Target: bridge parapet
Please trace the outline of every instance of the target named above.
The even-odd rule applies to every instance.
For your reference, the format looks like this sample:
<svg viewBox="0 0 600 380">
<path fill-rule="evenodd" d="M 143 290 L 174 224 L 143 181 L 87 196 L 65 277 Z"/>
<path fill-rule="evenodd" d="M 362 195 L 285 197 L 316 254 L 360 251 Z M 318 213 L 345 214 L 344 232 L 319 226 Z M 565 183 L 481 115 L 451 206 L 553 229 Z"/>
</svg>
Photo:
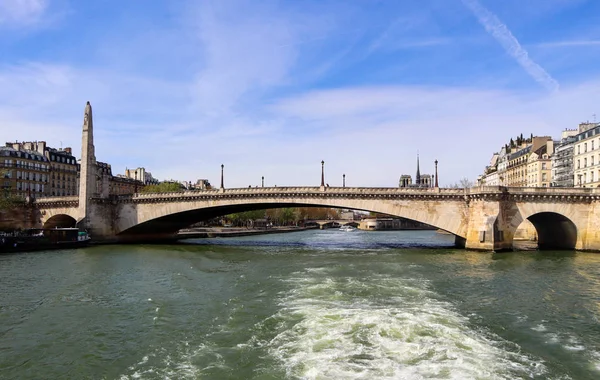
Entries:
<svg viewBox="0 0 600 380">
<path fill-rule="evenodd" d="M 65 206 L 78 208 L 79 199 L 78 196 L 62 196 L 60 197 L 42 197 L 34 199 L 33 203 L 38 207 L 65 207 Z"/>
<path fill-rule="evenodd" d="M 596 200 L 600 200 L 600 189 L 590 188 L 543 187 L 476 187 L 469 189 L 468 196 L 469 199 L 481 199 L 498 200 L 502 199 L 512 201 L 542 201 L 563 202 L 567 203 L 574 202 L 591 202 Z"/>
<path fill-rule="evenodd" d="M 370 198 L 382 198 L 413 199 L 423 198 L 427 199 L 452 198 L 456 199 L 464 197 L 466 189 L 451 189 L 429 188 L 414 189 L 410 188 L 378 188 L 356 187 L 329 187 L 325 188 L 315 187 L 262 187 L 260 188 L 246 188 L 199 190 L 190 190 L 177 192 L 159 193 L 141 193 L 116 197 L 117 202 L 124 203 L 169 202 L 185 200 L 204 199 L 245 198 L 263 198 L 316 197 L 331 198 L 329 197 Z"/>
</svg>

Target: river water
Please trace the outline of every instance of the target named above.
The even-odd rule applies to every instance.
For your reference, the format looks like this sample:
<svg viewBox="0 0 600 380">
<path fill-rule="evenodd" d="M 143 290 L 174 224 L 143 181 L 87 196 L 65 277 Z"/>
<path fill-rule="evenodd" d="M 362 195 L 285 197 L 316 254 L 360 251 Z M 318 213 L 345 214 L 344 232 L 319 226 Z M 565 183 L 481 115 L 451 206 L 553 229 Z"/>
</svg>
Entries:
<svg viewBox="0 0 600 380">
<path fill-rule="evenodd" d="M 600 254 L 555 252 L 477 253 L 450 248 L 454 238 L 431 231 L 351 232 L 313 230 L 286 234 L 199 240 L 172 246 L 99 246 L 76 250 L 40 252 L 0 256 L 0 379 L 508 379 L 600 379 Z"/>
</svg>

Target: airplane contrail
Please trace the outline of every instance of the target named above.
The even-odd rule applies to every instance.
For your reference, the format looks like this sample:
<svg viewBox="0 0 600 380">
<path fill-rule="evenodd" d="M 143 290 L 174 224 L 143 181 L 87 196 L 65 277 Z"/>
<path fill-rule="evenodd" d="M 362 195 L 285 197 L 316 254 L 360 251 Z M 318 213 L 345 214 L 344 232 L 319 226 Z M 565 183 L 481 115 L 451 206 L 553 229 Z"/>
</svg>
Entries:
<svg viewBox="0 0 600 380">
<path fill-rule="evenodd" d="M 524 49 L 505 24 L 502 23 L 497 16 L 481 5 L 478 0 L 462 0 L 463 4 L 472 11 L 477 18 L 480 24 L 497 40 L 507 53 L 513 57 L 525 70 L 534 80 L 552 92 L 559 90 L 559 83 L 547 72 L 538 64 L 529 57 L 528 52 Z"/>
</svg>

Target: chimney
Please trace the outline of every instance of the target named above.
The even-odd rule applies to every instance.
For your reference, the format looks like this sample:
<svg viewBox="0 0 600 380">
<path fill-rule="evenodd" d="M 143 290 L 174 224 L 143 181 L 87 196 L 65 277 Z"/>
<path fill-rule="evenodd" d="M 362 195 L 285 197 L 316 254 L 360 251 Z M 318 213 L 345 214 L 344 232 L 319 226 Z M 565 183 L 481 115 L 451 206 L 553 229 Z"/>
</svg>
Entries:
<svg viewBox="0 0 600 380">
<path fill-rule="evenodd" d="M 46 142 L 44 141 L 41 141 L 37 142 L 37 151 L 42 154 L 44 154 L 46 149 Z"/>
</svg>

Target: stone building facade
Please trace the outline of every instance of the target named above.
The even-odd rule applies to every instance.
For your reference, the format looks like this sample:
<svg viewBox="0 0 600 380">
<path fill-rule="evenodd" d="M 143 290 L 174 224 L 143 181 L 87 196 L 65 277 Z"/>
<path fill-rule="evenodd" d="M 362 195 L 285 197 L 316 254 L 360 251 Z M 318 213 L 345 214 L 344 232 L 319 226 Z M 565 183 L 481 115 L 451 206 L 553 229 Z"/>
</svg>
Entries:
<svg viewBox="0 0 600 380">
<path fill-rule="evenodd" d="M 560 141 L 556 144 L 554 153 L 552 156 L 552 187 L 574 187 L 574 172 L 573 157 L 574 145 L 578 131 L 577 129 L 568 129 L 562 132 Z"/>
<path fill-rule="evenodd" d="M 50 189 L 49 184 L 49 180 L 51 169 L 50 163 L 47 157 L 37 151 L 13 148 L 11 143 L 6 144 L 10 146 L 0 147 L 0 168 L 2 171 L 1 186 L 2 190 L 12 196 L 19 197 L 34 196 L 43 196 L 48 195 Z"/>
<path fill-rule="evenodd" d="M 515 141 L 511 139 L 511 142 L 503 147 L 499 153 L 494 153 L 490 161 L 490 165 L 486 166 L 485 172 L 478 179 L 478 185 L 483 186 L 535 187 L 549 187 L 551 183 L 552 173 L 551 157 L 554 151 L 554 143 L 551 137 L 547 136 L 535 137 L 526 138 L 520 137 Z"/>
<path fill-rule="evenodd" d="M 576 187 L 596 187 L 600 186 L 600 123 L 591 123 L 587 122 L 579 124 L 578 133 L 575 139 L 573 152 L 574 174 L 574 183 Z"/>
<path fill-rule="evenodd" d="M 78 166 L 76 159 L 72 154 L 72 149 L 68 147 L 64 149 L 56 149 L 47 146 L 45 141 L 32 141 L 28 142 L 22 142 L 6 143 L 6 145 L 18 151 L 25 152 L 36 152 L 44 156 L 50 164 L 49 175 L 48 181 L 45 187 L 44 195 L 49 196 L 69 196 L 78 194 L 77 179 Z"/>
<path fill-rule="evenodd" d="M 124 177 L 128 178 L 133 180 L 140 181 L 145 185 L 152 185 L 159 184 L 160 181 L 152 176 L 152 174 L 143 167 L 141 167 L 134 169 L 130 169 L 126 168 Z"/>
</svg>

